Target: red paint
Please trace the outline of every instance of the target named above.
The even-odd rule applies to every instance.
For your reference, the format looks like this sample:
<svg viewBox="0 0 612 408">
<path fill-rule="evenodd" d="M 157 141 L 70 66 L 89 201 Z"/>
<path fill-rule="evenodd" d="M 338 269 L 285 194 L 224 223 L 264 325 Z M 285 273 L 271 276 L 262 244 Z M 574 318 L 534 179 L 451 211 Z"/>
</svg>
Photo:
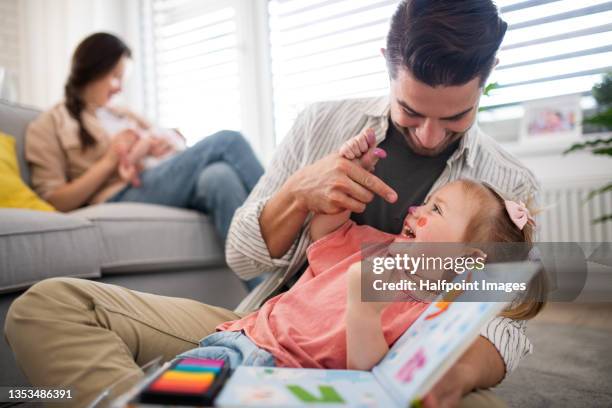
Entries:
<svg viewBox="0 0 612 408">
<path fill-rule="evenodd" d="M 427 219 L 422 217 L 417 220 L 417 225 L 420 227 L 424 227 L 427 223 Z"/>
</svg>

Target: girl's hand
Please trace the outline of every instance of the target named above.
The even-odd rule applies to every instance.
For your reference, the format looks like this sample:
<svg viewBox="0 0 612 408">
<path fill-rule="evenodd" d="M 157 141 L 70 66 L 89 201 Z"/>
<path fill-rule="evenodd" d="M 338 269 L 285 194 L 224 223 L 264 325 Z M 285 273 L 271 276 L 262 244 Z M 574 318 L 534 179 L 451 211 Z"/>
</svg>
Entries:
<svg viewBox="0 0 612 408">
<path fill-rule="evenodd" d="M 340 149 L 340 154 L 347 159 L 351 160 L 353 159 L 362 157 L 366 152 L 376 145 L 376 140 L 374 131 L 370 127 L 362 133 L 350 139 L 343 144 Z"/>
<path fill-rule="evenodd" d="M 380 158 L 386 158 L 386 152 L 382 149 L 376 147 L 376 137 L 373 129 L 369 128 L 362 132 L 361 134 L 350 139 L 342 145 L 339 152 L 341 156 L 349 160 L 354 160 L 360 163 L 362 167 L 369 171 L 373 171 L 375 165 Z"/>
</svg>

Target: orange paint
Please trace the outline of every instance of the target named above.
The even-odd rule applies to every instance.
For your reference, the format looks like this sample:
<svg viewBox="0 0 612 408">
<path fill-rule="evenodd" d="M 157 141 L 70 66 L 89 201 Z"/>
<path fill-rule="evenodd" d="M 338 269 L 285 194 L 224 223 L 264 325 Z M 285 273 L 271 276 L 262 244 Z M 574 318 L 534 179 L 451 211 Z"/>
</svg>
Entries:
<svg viewBox="0 0 612 408">
<path fill-rule="evenodd" d="M 436 306 L 439 310 L 425 317 L 425 320 L 430 320 L 440 315 L 446 311 L 449 307 L 450 306 L 450 302 L 440 301 L 442 302 L 439 302 L 435 303 L 435 308 Z"/>
<path fill-rule="evenodd" d="M 424 227 L 427 223 L 427 219 L 422 217 L 417 220 L 417 225 L 420 227 Z"/>
<path fill-rule="evenodd" d="M 425 317 L 425 320 L 430 320 L 435 318 L 445 312 L 450 306 L 453 301 L 464 292 L 461 290 L 452 290 L 444 294 L 441 301 L 435 303 L 435 305 L 439 310 Z M 466 282 L 472 282 L 472 275 L 471 270 L 466 277 Z"/>
</svg>

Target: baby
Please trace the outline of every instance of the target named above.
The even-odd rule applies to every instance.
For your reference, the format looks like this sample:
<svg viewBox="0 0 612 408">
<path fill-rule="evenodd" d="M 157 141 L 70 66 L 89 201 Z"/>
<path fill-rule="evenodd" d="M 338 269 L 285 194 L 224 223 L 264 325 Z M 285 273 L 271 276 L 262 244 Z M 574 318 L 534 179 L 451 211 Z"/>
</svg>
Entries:
<svg viewBox="0 0 612 408">
<path fill-rule="evenodd" d="M 506 201 L 489 187 L 473 181 L 462 180 L 450 183 L 435 191 L 423 205 L 411 208 L 403 222 L 404 228 L 399 235 L 389 234 L 365 225 L 357 225 L 349 219 L 349 211 L 333 215 L 315 215 L 310 225 L 310 236 L 313 242 L 307 250 L 309 266 L 291 289 L 270 299 L 258 310 L 240 319 L 219 324 L 216 332 L 203 339 L 199 348 L 184 353 L 180 357 L 223 358 L 233 367 L 243 364 L 248 365 L 345 369 L 350 368 L 369 370 L 384 356 L 390 347 L 427 307 L 428 303 L 414 300 L 388 303 L 362 301 L 360 287 L 361 244 L 374 242 L 388 244 L 396 241 L 425 242 L 531 242 L 533 220 L 524 206 L 517 204 L 519 213 L 509 214 Z M 385 157 L 385 152 L 375 147 L 374 131 L 368 130 L 361 135 L 350 140 L 341 147 L 339 154 L 350 160 L 355 160 L 368 169 L 373 169 L 377 161 Z M 505 311 L 508 317 L 519 319 L 531 319 L 539 310 L 541 303 L 532 307 Z"/>
<path fill-rule="evenodd" d="M 135 187 L 139 187 L 141 183 L 139 175 L 144 169 L 153 167 L 174 151 L 184 148 L 184 140 L 178 132 L 170 129 L 158 129 L 154 130 L 146 129 L 134 129 L 138 135 L 138 140 L 129 148 L 125 145 L 123 151 L 119 151 L 122 155 L 118 168 L 118 172 L 121 179 L 128 182 Z"/>
<path fill-rule="evenodd" d="M 107 106 L 96 111 L 96 115 L 102 126 L 109 135 L 116 135 L 126 129 L 132 129 L 138 136 L 138 140 L 132 145 L 120 145 L 117 152 L 122 156 L 118 166 L 118 172 L 121 179 L 136 187 L 141 185 L 139 174 L 145 169 L 155 166 L 173 153 L 185 148 L 185 139 L 177 131 L 170 129 L 156 128 L 143 118 L 128 110 L 113 106 Z"/>
</svg>

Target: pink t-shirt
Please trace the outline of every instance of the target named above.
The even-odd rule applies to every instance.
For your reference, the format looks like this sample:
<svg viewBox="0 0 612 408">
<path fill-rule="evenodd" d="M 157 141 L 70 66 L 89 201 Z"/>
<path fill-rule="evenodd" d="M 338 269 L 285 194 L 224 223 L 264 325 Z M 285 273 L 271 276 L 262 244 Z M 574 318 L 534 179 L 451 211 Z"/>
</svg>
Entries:
<svg viewBox="0 0 612 408">
<path fill-rule="evenodd" d="M 243 331 L 259 347 L 268 351 L 275 357 L 277 366 L 286 367 L 323 368 L 346 369 L 346 326 L 345 319 L 347 295 L 346 273 L 350 265 L 361 260 L 361 246 L 365 243 L 390 243 L 396 237 L 367 226 L 359 226 L 350 220 L 337 230 L 313 243 L 307 250 L 309 267 L 291 289 L 270 299 L 257 311 L 250 314 L 239 320 L 226 322 L 218 326 L 216 330 Z M 387 345 L 393 344 L 399 337 L 418 317 L 426 309 L 427 303 L 415 302 L 396 302 L 385 309 L 382 315 L 382 325 Z"/>
</svg>

